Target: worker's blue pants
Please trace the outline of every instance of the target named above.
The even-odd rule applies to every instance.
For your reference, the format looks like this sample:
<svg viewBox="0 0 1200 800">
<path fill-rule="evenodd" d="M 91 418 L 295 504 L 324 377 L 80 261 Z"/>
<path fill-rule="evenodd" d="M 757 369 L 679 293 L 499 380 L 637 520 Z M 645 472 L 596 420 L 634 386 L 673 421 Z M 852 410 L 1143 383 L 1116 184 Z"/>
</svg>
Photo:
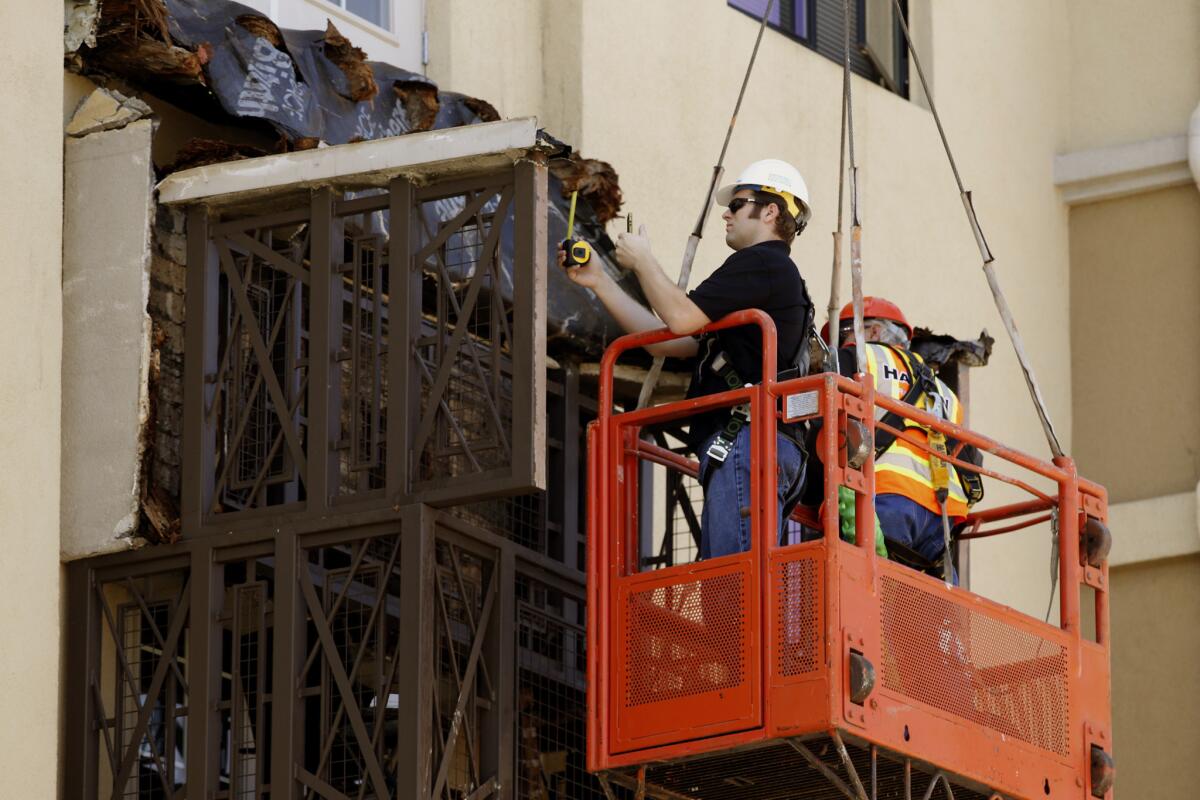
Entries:
<svg viewBox="0 0 1200 800">
<path fill-rule="evenodd" d="M 935 561 L 941 557 L 944 549 L 944 536 L 941 515 L 933 512 L 905 496 L 897 494 L 880 494 L 876 496 L 875 509 L 885 537 L 888 541 L 895 541 L 917 552 L 930 561 Z M 956 572 L 952 572 L 952 582 L 957 586 L 958 580 Z"/>
<path fill-rule="evenodd" d="M 704 489 L 704 504 L 701 521 L 700 559 L 707 559 L 747 551 L 751 548 L 751 486 L 750 427 L 746 426 L 739 431 L 733 447 L 724 462 L 713 462 L 706 452 L 715 435 L 706 441 L 699 454 L 700 479 Z M 792 439 L 777 433 L 777 491 L 778 533 L 784 529 L 783 511 L 792 509 L 803 485 L 805 464 L 803 451 Z"/>
</svg>

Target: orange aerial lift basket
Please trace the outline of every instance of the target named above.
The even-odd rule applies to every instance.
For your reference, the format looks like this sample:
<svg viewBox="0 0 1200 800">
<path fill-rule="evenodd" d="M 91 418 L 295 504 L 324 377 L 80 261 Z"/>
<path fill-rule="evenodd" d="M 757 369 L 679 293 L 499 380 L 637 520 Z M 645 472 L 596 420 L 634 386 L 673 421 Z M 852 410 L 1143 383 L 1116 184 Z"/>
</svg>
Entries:
<svg viewBox="0 0 1200 800">
<path fill-rule="evenodd" d="M 588 765 L 611 795 L 672 798 L 853 798 L 1110 798 L 1112 781 L 1105 490 L 1077 476 L 1071 459 L 1040 460 L 874 392 L 871 384 L 828 373 L 777 382 L 775 328 L 764 312 L 750 310 L 729 315 L 706 330 L 757 324 L 764 338 L 762 384 L 624 413 L 613 413 L 613 366 L 625 350 L 673 338 L 668 330 L 622 336 L 607 350 L 601 367 L 599 417 L 588 430 Z M 873 454 L 847 461 L 847 426 L 873 434 L 882 412 L 892 412 L 990 454 L 986 470 L 951 457 L 955 464 L 1029 494 L 1030 499 L 971 513 L 963 537 L 1002 533 L 1050 521 L 1058 527 L 1060 625 L 1047 623 L 874 554 Z M 647 434 L 662 426 L 681 424 L 696 414 L 747 402 L 751 405 L 753 545 L 749 552 L 680 564 L 645 558 L 645 516 L 654 512 L 645 484 L 646 464 L 695 477 L 697 464 Z M 822 452 L 810 455 L 809 469 L 824 469 L 824 513 L 806 512 L 821 538 L 777 537 L 775 447 L 778 423 L 810 418 L 843 435 L 823 437 Z M 837 487 L 856 492 L 857 546 L 839 539 Z M 1094 636 L 1081 628 L 1081 592 L 1095 609 Z"/>
</svg>

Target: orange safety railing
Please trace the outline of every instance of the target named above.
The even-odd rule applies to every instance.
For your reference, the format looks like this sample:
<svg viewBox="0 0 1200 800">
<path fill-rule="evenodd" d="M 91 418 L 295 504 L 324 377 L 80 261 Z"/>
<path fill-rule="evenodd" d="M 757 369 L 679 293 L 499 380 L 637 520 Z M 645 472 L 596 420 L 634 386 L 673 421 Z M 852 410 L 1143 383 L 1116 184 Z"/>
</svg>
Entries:
<svg viewBox="0 0 1200 800">
<path fill-rule="evenodd" d="M 589 427 L 588 580 L 588 768 L 616 779 L 645 781 L 660 772 L 659 797 L 723 797 L 720 781 L 774 745 L 861 797 L 868 797 L 845 748 L 870 755 L 873 775 L 877 753 L 948 782 L 1005 797 L 1111 797 L 1108 571 L 1102 550 L 1081 551 L 1081 532 L 1108 521 L 1105 489 L 1079 477 L 1069 457 L 1047 462 L 875 392 L 872 383 L 826 373 L 778 382 L 774 325 L 762 311 L 739 311 L 707 327 L 706 331 L 757 324 L 763 335 L 762 381 L 757 385 L 623 413 L 613 413 L 613 369 L 626 350 L 676 338 L 666 330 L 622 336 L 609 347 L 601 364 L 598 419 Z M 857 469 L 846 460 L 846 424 L 862 425 L 873 442 L 877 414 L 892 412 L 990 454 L 986 469 L 950 456 L 954 464 L 1028 493 L 1033 499 L 972 512 L 959 529 L 961 540 L 1004 533 L 1055 519 L 1058 528 L 1060 621 L 1055 626 L 875 555 L 873 451 Z M 641 438 L 645 429 L 747 402 L 751 408 L 751 549 L 747 552 L 646 571 L 639 556 L 641 467 L 649 462 L 695 478 L 696 462 Z M 780 541 L 776 504 L 775 434 L 788 400 L 804 419 L 820 420 L 827 432 L 807 468 L 824 470 L 824 510 L 800 509 L 794 516 L 822 532 L 814 541 Z M 839 485 L 855 491 L 857 545 L 840 540 L 837 510 Z M 816 737 L 832 739 L 843 758 L 843 779 L 803 744 Z M 1080 593 L 1084 585 L 1094 590 L 1094 641 L 1082 634 Z M 720 771 L 703 769 L 704 758 L 722 758 Z M 893 430 L 919 448 L 928 447 L 920 437 Z M 761 778 L 742 776 L 742 792 Z"/>
</svg>

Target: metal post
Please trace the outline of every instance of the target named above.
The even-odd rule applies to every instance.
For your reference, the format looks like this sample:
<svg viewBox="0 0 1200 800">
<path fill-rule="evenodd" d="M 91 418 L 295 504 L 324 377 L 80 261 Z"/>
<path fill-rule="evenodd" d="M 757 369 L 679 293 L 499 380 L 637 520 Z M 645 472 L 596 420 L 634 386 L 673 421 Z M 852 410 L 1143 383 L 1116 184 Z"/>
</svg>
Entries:
<svg viewBox="0 0 1200 800">
<path fill-rule="evenodd" d="M 220 699 L 220 683 L 222 656 L 222 629 L 218 619 L 223 596 L 223 567 L 214 563 L 212 547 L 201 546 L 193 550 L 189 590 L 191 594 L 188 636 L 188 678 L 189 682 L 186 765 L 189 796 L 208 799 L 217 789 L 220 746 L 220 727 L 216 714 L 217 704 Z M 162 658 L 172 658 L 174 654 L 164 652 Z M 169 751 L 165 757 L 174 758 Z"/>
<path fill-rule="evenodd" d="M 421 319 L 421 298 L 420 271 L 413 268 L 411 255 L 413 251 L 412 229 L 413 203 L 413 186 L 408 180 L 397 178 L 391 182 L 389 189 L 389 231 L 388 254 L 389 285 L 391 292 L 389 305 L 388 360 L 389 388 L 386 481 L 388 495 L 398 510 L 409 490 L 414 455 L 410 451 L 410 437 L 415 429 L 420 397 L 419 372 L 414 368 L 412 344 L 416 339 Z"/>
<path fill-rule="evenodd" d="M 525 269 L 525 275 L 514 275 L 513 351 L 518 354 L 531 352 L 535 354 L 529 375 L 518 374 L 525 361 L 515 358 L 512 392 L 513 423 L 512 440 L 512 462 L 514 471 L 528 469 L 529 473 L 518 476 L 529 485 L 544 490 L 546 486 L 545 442 L 546 392 L 545 347 L 546 328 L 547 236 L 547 171 L 545 155 L 533 152 L 528 158 L 517 163 L 514 169 L 515 192 L 514 215 L 514 264 Z M 498 247 L 495 257 L 500 258 Z"/>
<path fill-rule="evenodd" d="M 517 659 L 514 623 L 517 617 L 515 592 L 516 576 L 516 560 L 512 549 L 506 548 L 496 554 L 495 566 L 496 576 L 492 582 L 492 591 L 496 592 L 496 607 L 489 620 L 486 635 L 484 665 L 490 662 L 494 677 L 492 702 L 494 711 L 489 717 L 487 728 L 491 746 L 481 745 L 481 775 L 494 774 L 500 788 L 498 792 L 501 796 L 516 795 L 515 761 L 517 757 L 514 747 L 517 730 Z"/>
<path fill-rule="evenodd" d="M 580 379 L 578 362 L 568 361 L 563 368 L 563 401 L 562 460 L 563 464 L 561 492 L 562 496 L 563 564 L 574 570 L 582 570 L 586 568 L 579 550 L 579 543 L 584 540 L 585 531 L 581 530 L 579 508 L 580 501 L 578 475 L 580 470 L 586 469 L 580 447 L 582 431 L 580 421 Z"/>
<path fill-rule="evenodd" d="M 206 381 L 216 370 L 216 318 L 218 274 L 214 253 L 209 245 L 209 210 L 202 205 L 188 209 L 187 228 L 187 264 L 186 280 L 187 314 L 185 322 L 185 363 L 183 416 L 181 482 L 181 526 L 185 536 L 193 535 L 201 526 L 211 504 L 215 475 L 215 432 L 205 411 L 215 387 Z"/>
<path fill-rule="evenodd" d="M 308 473 L 305 477 L 308 509 L 319 513 L 327 508 L 330 502 L 331 482 L 336 480 L 337 454 L 333 447 L 340 425 L 340 406 L 336 399 L 340 389 L 340 377 L 335 375 L 335 358 L 338 349 L 334 334 L 340 339 L 340 326 L 336 325 L 335 302 L 340 308 L 339 292 L 334 292 L 334 280 L 340 281 L 340 276 L 332 267 L 333 193 L 328 186 L 313 191 L 311 202 L 310 275 L 309 388 L 307 458 Z"/>
<path fill-rule="evenodd" d="M 849 755 L 839 731 L 834 728 L 831 733 L 835 746 L 851 780 L 851 783 L 859 800 L 868 800 L 865 790 L 854 765 Z"/>
<path fill-rule="evenodd" d="M 1060 484 L 1059 503 L 1059 566 L 1060 622 L 1062 629 L 1079 637 L 1081 631 L 1080 620 L 1079 586 L 1081 569 L 1079 558 L 1079 496 L 1077 471 L 1073 460 L 1065 455 L 1053 458 L 1053 463 L 1067 473 L 1066 479 Z"/>
<path fill-rule="evenodd" d="M 64 698 L 68 708 L 74 709 L 75 722 L 64 726 L 64 756 L 71 767 L 63 772 L 64 783 L 63 798 L 78 799 L 98 797 L 99 732 L 98 727 L 101 723 L 91 689 L 93 681 L 98 679 L 99 631 L 100 620 L 92 584 L 92 571 L 86 562 L 76 561 L 67 567 L 67 656 L 64 677 L 65 689 Z"/>
<path fill-rule="evenodd" d="M 302 603 L 299 591 L 297 571 L 301 567 L 298 540 L 293 530 L 282 530 L 275 536 L 275 576 L 273 606 L 273 646 L 271 774 L 272 796 L 291 797 L 295 795 L 295 765 L 304 748 L 303 725 L 303 704 L 299 694 L 298 682 L 302 656 L 300 651 L 305 642 L 306 627 L 303 615 L 299 613 Z"/>
<path fill-rule="evenodd" d="M 436 639 L 434 599 L 436 572 L 433 516 L 425 505 L 414 505 L 406 508 L 402 515 L 401 552 L 401 629 L 410 635 L 409 646 L 401 649 L 398 655 L 403 661 L 399 666 L 399 684 L 410 688 L 400 694 L 397 717 L 399 721 L 397 773 L 397 797 L 428 797 L 433 781 L 432 766 L 434 705 L 433 698 Z"/>
</svg>

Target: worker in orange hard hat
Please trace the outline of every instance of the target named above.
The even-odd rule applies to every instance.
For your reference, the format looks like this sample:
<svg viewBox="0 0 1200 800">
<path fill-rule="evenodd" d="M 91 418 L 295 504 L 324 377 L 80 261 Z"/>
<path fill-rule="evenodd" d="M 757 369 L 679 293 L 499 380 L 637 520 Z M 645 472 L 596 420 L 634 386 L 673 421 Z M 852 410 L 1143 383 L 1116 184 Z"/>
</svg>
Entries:
<svg viewBox="0 0 1200 800">
<path fill-rule="evenodd" d="M 949 528 L 966 517 L 969 506 L 982 498 L 982 487 L 976 474 L 957 470 L 953 465 L 882 429 L 877 429 L 875 466 L 876 512 L 890 557 L 915 568 L 957 580 L 952 570 L 944 568 Z M 913 330 L 899 306 L 883 298 L 865 296 L 863 310 L 867 369 L 874 379 L 876 391 L 956 424 L 962 424 L 963 409 L 956 395 L 910 347 Z M 857 368 L 853 329 L 853 305 L 848 303 L 839 314 L 839 369 L 843 374 L 853 375 Z M 902 429 L 915 440 L 925 442 L 938 452 L 947 452 L 947 442 L 943 434 L 877 408 L 877 417 L 893 428 Z M 821 337 L 828 339 L 827 325 Z"/>
<path fill-rule="evenodd" d="M 864 307 L 863 312 L 864 322 L 879 320 L 889 321 L 899 326 L 904 332 L 905 346 L 911 340 L 913 329 L 898 306 L 885 298 L 866 296 L 863 300 Z M 839 317 L 840 332 L 839 341 L 844 345 L 846 336 L 853 337 L 853 302 L 846 304 L 841 310 Z M 822 328 L 821 335 L 822 340 L 828 341 L 828 332 L 829 324 L 827 321 Z M 869 337 L 866 341 L 872 341 Z"/>
</svg>

